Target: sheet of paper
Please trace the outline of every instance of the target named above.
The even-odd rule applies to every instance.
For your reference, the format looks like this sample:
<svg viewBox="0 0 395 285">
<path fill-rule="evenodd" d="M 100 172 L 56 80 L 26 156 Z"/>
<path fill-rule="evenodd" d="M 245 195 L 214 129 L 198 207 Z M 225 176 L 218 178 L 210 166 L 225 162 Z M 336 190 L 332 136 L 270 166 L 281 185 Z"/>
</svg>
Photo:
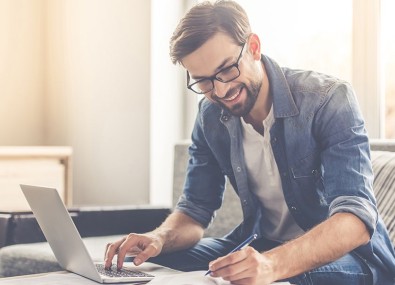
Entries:
<svg viewBox="0 0 395 285">
<path fill-rule="evenodd" d="M 165 285 L 169 284 L 174 285 L 228 285 L 232 283 L 226 281 L 221 278 L 214 278 L 209 276 L 205 276 L 206 271 L 193 271 L 191 272 L 187 272 L 168 275 L 160 276 L 156 277 L 146 285 Z M 290 282 L 276 282 L 271 284 L 282 285 L 290 285 Z"/>
<path fill-rule="evenodd" d="M 81 285 L 97 285 L 98 283 L 73 273 L 64 271 L 58 272 L 40 274 L 20 276 L 8 278 L 0 278 L 0 285 L 21 285 L 19 284 L 28 285 L 68 285 L 72 284 Z M 194 271 L 190 272 L 173 273 L 166 272 L 162 272 L 163 275 L 159 274 L 151 281 L 145 284 L 149 285 L 230 285 L 231 283 L 220 278 L 215 278 L 208 276 L 204 276 L 207 271 Z M 287 282 L 276 282 L 272 285 L 291 285 Z M 123 283 L 123 285 L 138 284 L 144 284 L 140 282 L 134 283 Z M 157 273 L 160 273 L 159 269 Z"/>
</svg>

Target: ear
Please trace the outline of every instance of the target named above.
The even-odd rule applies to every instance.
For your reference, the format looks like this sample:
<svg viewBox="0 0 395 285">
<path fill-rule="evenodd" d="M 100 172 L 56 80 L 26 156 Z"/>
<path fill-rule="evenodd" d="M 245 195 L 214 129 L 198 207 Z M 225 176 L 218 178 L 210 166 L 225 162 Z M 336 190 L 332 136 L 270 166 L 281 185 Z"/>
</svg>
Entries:
<svg viewBox="0 0 395 285">
<path fill-rule="evenodd" d="M 255 60 L 260 60 L 261 58 L 261 51 L 260 40 L 258 36 L 258 35 L 252 33 L 249 37 L 248 40 L 248 44 L 249 50 Z"/>
</svg>

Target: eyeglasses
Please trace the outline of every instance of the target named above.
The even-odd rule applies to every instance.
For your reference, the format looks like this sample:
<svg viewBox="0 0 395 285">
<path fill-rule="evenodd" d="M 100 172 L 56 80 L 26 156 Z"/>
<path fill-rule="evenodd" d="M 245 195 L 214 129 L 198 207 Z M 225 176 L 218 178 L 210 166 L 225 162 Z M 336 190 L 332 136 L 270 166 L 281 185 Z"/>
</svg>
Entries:
<svg viewBox="0 0 395 285">
<path fill-rule="evenodd" d="M 245 45 L 244 44 L 238 57 L 237 61 L 233 64 L 229 66 L 222 69 L 212 76 L 200 79 L 190 84 L 191 78 L 187 70 L 187 88 L 198 94 L 204 94 L 209 92 L 214 89 L 214 80 L 216 80 L 223 83 L 227 83 L 234 80 L 240 76 L 239 62 L 242 56 Z"/>
</svg>

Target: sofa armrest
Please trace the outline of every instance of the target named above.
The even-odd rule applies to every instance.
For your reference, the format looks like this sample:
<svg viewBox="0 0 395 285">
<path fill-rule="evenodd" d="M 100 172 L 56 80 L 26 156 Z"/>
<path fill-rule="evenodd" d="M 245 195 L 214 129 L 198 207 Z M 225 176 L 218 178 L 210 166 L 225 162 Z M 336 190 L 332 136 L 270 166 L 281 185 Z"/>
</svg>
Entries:
<svg viewBox="0 0 395 285">
<path fill-rule="evenodd" d="M 384 151 L 395 152 L 395 140 L 393 139 L 371 139 L 370 142 L 370 146 L 372 151 Z"/>
<path fill-rule="evenodd" d="M 9 224 L 11 220 L 12 215 L 7 213 L 0 213 L 0 248 L 6 245 L 7 243 L 7 234 L 8 234 L 7 230 L 9 226 Z"/>
<path fill-rule="evenodd" d="M 82 237 L 102 236 L 127 234 L 132 232 L 141 233 L 153 230 L 160 225 L 171 212 L 170 208 L 160 208 L 151 206 L 137 207 L 90 207 L 80 208 L 78 212 L 78 216 L 75 222 L 76 226 Z"/>
</svg>

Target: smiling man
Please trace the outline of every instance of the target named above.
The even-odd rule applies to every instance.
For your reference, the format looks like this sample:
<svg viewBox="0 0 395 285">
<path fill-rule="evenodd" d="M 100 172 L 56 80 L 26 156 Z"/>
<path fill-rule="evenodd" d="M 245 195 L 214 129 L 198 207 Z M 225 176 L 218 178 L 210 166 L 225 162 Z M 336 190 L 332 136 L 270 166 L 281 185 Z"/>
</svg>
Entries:
<svg viewBox="0 0 395 285">
<path fill-rule="evenodd" d="M 122 266 L 127 252 L 138 251 L 133 263 L 138 264 L 148 260 L 181 270 L 211 269 L 211 276 L 221 277 L 235 284 L 264 285 L 277 280 L 287 280 L 294 284 L 374 284 L 387 285 L 395 283 L 395 253 L 377 209 L 372 187 L 373 176 L 370 159 L 368 138 L 353 90 L 347 82 L 319 73 L 281 67 L 272 59 L 262 53 L 259 37 L 251 31 L 247 16 L 242 8 L 234 1 L 219 1 L 214 3 L 204 2 L 192 8 L 180 22 L 171 40 L 170 52 L 173 63 L 179 63 L 187 70 L 187 88 L 206 97 L 200 103 L 190 148 L 190 158 L 184 191 L 174 211 L 158 229 L 145 234 L 131 234 L 107 246 L 105 262 L 108 268 L 117 253 L 117 267 Z M 221 207 L 226 175 L 240 198 L 244 219 L 242 224 L 224 238 L 202 238 L 204 230 L 211 222 L 217 209 Z M 239 251 L 227 254 L 253 233 L 258 237 L 251 245 Z"/>
</svg>

